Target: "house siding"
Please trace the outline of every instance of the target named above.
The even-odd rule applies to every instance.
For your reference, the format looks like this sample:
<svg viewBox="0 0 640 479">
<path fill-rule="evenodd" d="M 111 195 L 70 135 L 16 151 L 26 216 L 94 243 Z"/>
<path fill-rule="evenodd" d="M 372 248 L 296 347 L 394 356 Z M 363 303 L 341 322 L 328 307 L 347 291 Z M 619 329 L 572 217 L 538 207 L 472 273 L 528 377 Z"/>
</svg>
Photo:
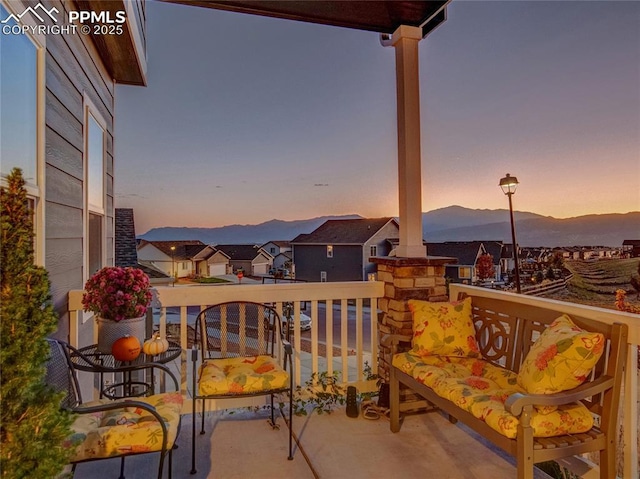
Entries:
<svg viewBox="0 0 640 479">
<path fill-rule="evenodd" d="M 272 268 L 276 269 L 291 268 L 291 258 L 287 255 L 280 253 L 273 260 Z"/>
<path fill-rule="evenodd" d="M 138 248 L 137 252 L 139 261 L 143 261 L 151 263 L 156 268 L 164 272 L 167 276 L 172 277 L 172 269 L 173 265 L 172 258 L 161 251 L 152 244 L 146 244 Z"/>
<path fill-rule="evenodd" d="M 391 250 L 390 244 L 386 239 L 399 238 L 399 229 L 395 221 L 390 221 L 370 238 L 362 247 L 363 264 L 364 266 L 361 280 L 366 281 L 369 274 L 377 272 L 377 264 L 371 263 L 370 260 L 370 250 L 371 246 L 376 246 L 377 250 L 376 256 L 387 256 Z"/>
<path fill-rule="evenodd" d="M 113 153 L 113 110 L 115 85 L 102 62 L 90 37 L 79 35 L 48 35 L 46 39 L 45 68 L 45 204 L 45 266 L 49 272 L 53 305 L 59 316 L 59 327 L 55 336 L 64 339 L 69 339 L 69 316 L 67 312 L 68 290 L 83 289 L 84 180 L 83 154 L 84 150 L 83 124 L 84 120 L 84 97 L 88 98 L 106 122 L 105 234 L 106 264 L 111 266 L 114 260 Z M 93 324 L 86 323 L 80 326 L 80 339 L 86 342 L 92 338 Z M 65 16 L 70 6 L 62 1 L 41 2 L 57 8 Z M 39 2 L 33 1 L 24 3 L 34 6 Z"/>
<path fill-rule="evenodd" d="M 69 341 L 70 327 L 68 309 L 68 290 L 83 288 L 85 277 L 84 265 L 85 207 L 85 179 L 84 156 L 85 106 L 90 104 L 92 110 L 102 120 L 105 133 L 104 219 L 103 232 L 104 264 L 113 265 L 115 255 L 114 222 L 114 107 L 115 80 L 92 37 L 76 33 L 42 35 L 35 38 L 43 58 L 39 65 L 38 76 L 44 84 L 39 83 L 39 108 L 42 113 L 38 125 L 38 135 L 43 141 L 39 166 L 44 182 L 41 186 L 40 204 L 43 210 L 42 237 L 38 237 L 39 248 L 45 252 L 40 260 L 48 271 L 51 284 L 52 303 L 59 317 L 59 326 L 55 336 Z M 68 11 L 79 9 L 80 2 L 53 0 L 3 1 L 3 6 L 16 13 L 42 3 L 48 10 L 55 6 L 60 23 L 66 23 Z M 143 0 L 137 0 L 127 20 L 136 24 L 140 33 L 134 40 L 144 49 L 145 23 L 145 6 Z M 93 323 L 79 324 L 79 343 L 93 342 Z M 121 44 L 125 50 L 132 48 L 131 44 Z M 53 25 L 53 20 L 45 18 L 46 25 Z"/>
<path fill-rule="evenodd" d="M 326 253 L 327 249 L 326 245 L 312 245 L 296 244 L 294 247 L 294 259 L 296 275 L 296 279 L 307 281 L 320 281 L 320 271 L 326 271 L 327 275 L 327 281 L 331 282 L 340 281 L 358 281 L 362 280 L 363 261 L 361 252 L 363 248 L 359 245 L 334 245 L 332 258 L 327 258 Z"/>
<path fill-rule="evenodd" d="M 208 268 L 208 272 L 209 276 L 219 276 L 227 274 L 229 262 L 228 258 L 221 252 L 218 251 L 208 258 L 207 262 Z"/>
</svg>

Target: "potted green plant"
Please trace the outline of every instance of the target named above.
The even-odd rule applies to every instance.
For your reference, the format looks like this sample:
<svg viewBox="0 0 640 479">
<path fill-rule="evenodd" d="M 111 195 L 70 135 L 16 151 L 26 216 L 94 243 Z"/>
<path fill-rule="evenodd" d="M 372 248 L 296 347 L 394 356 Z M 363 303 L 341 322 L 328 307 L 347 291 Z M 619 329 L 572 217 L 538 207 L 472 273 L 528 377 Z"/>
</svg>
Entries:
<svg viewBox="0 0 640 479">
<path fill-rule="evenodd" d="M 149 277 L 141 269 L 130 267 L 104 267 L 96 273 L 86 282 L 82 302 L 85 311 L 89 311 L 95 313 L 98 326 L 98 350 L 105 353 L 110 353 L 112 345 L 116 340 L 127 335 L 138 337 L 142 345 L 145 338 L 146 312 L 151 300 Z"/>
</svg>

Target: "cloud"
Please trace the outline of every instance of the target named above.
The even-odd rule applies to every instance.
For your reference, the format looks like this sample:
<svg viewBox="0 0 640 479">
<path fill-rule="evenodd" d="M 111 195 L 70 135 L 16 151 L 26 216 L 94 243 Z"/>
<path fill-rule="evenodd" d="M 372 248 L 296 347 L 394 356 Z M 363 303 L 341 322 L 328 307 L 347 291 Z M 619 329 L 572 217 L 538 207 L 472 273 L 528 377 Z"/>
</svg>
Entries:
<svg viewBox="0 0 640 479">
<path fill-rule="evenodd" d="M 119 198 L 133 198 L 148 199 L 148 197 L 146 196 L 135 193 L 130 193 L 128 194 L 117 194 L 115 195 Z"/>
</svg>

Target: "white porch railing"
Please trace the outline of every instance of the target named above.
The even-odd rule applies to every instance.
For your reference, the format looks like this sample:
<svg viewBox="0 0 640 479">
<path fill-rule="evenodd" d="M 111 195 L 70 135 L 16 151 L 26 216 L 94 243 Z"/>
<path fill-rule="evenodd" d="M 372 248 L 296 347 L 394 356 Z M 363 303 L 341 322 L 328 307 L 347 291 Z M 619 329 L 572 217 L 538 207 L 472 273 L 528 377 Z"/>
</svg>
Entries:
<svg viewBox="0 0 640 479">
<path fill-rule="evenodd" d="M 292 341 L 295 352 L 294 363 L 294 376 L 296 385 L 301 385 L 314 373 L 339 371 L 341 382 L 355 384 L 362 390 L 371 390 L 376 386 L 366 378 L 366 362 L 376 373 L 378 348 L 377 327 L 377 299 L 383 296 L 384 287 L 382 282 L 342 282 L 338 283 L 306 283 L 201 285 L 154 288 L 152 307 L 161 334 L 166 336 L 168 307 L 179 309 L 180 343 L 183 350 L 181 365 L 181 379 L 183 392 L 187 390 L 187 372 L 188 326 L 193 324 L 197 313 L 209 305 L 230 301 L 250 301 L 264 303 L 274 303 L 277 310 L 282 313 L 283 302 L 294 302 L 294 329 L 292 333 Z M 76 290 L 69 293 L 70 329 L 70 342 L 75 346 L 84 346 L 77 344 L 82 320 L 81 303 L 82 291 Z M 301 335 L 299 317 L 304 304 L 312 322 L 310 334 Z M 324 330 L 320 331 L 320 316 L 324 318 Z M 93 339 L 97 342 L 97 329 L 94 328 Z M 365 331 L 368 335 L 365 349 Z M 334 335 L 334 322 L 337 330 Z"/>
<path fill-rule="evenodd" d="M 623 439 L 624 443 L 624 468 L 623 479 L 638 478 L 638 417 L 638 347 L 640 343 L 640 316 L 635 314 L 571 303 L 512 293 L 500 292 L 494 290 L 457 284 L 450 284 L 450 297 L 455 298 L 462 292 L 467 292 L 476 296 L 491 298 L 500 298 L 506 294 L 517 298 L 520 303 L 550 308 L 569 315 L 573 314 L 610 324 L 615 322 L 626 323 L 629 327 L 629 343 L 624 382 L 624 395 L 622 404 L 624 423 L 623 429 L 624 433 Z M 598 476 L 587 473 L 581 476 L 585 479 Z"/>
</svg>

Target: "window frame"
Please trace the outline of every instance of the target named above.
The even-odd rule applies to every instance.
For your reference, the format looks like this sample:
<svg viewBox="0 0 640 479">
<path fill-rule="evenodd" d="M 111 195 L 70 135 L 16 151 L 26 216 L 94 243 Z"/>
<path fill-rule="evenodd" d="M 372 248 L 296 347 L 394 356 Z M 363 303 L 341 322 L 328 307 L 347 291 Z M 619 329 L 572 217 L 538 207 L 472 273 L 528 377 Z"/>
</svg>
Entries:
<svg viewBox="0 0 640 479">
<path fill-rule="evenodd" d="M 333 245 L 327 245 L 326 248 L 326 257 L 329 258 L 333 258 L 334 256 L 334 250 Z"/>
<path fill-rule="evenodd" d="M 376 257 L 377 255 L 377 245 L 370 245 L 369 256 L 372 257 Z"/>
<path fill-rule="evenodd" d="M 472 267 L 466 266 L 460 266 L 458 270 L 458 272 L 459 278 L 464 279 L 471 279 L 472 277 Z M 469 274 L 463 274 L 463 272 L 464 272 Z"/>
<path fill-rule="evenodd" d="M 34 263 L 39 266 L 46 267 L 45 208 L 46 177 L 45 172 L 45 132 L 46 128 L 45 111 L 46 87 L 46 34 L 28 32 L 24 34 L 34 46 L 36 55 L 36 119 L 36 156 L 35 160 L 36 176 L 36 184 L 25 182 L 25 189 L 29 200 L 33 202 L 34 258 Z M 21 0 L 10 1 L 0 0 L 0 5 L 10 14 L 19 15 L 29 6 Z M 20 20 L 24 25 L 34 26 L 38 25 L 30 15 L 25 15 Z M 0 174 L 0 186 L 8 187 L 7 178 Z"/>
<path fill-rule="evenodd" d="M 85 92 L 83 96 L 83 239 L 83 285 L 90 277 L 89 271 L 90 259 L 89 251 L 90 247 L 89 223 L 91 215 L 101 217 L 100 248 L 101 246 L 100 259 L 101 267 L 106 266 L 107 254 L 107 195 L 106 180 L 107 158 L 107 123 L 95 105 Z M 102 130 L 102 206 L 97 206 L 90 205 L 89 198 L 89 157 L 90 151 L 89 147 L 90 131 L 89 125 L 92 118 Z M 85 313 L 81 321 L 84 323 L 94 315 Z"/>
<path fill-rule="evenodd" d="M 327 282 L 327 272 L 325 271 L 320 271 L 320 282 Z"/>
</svg>

